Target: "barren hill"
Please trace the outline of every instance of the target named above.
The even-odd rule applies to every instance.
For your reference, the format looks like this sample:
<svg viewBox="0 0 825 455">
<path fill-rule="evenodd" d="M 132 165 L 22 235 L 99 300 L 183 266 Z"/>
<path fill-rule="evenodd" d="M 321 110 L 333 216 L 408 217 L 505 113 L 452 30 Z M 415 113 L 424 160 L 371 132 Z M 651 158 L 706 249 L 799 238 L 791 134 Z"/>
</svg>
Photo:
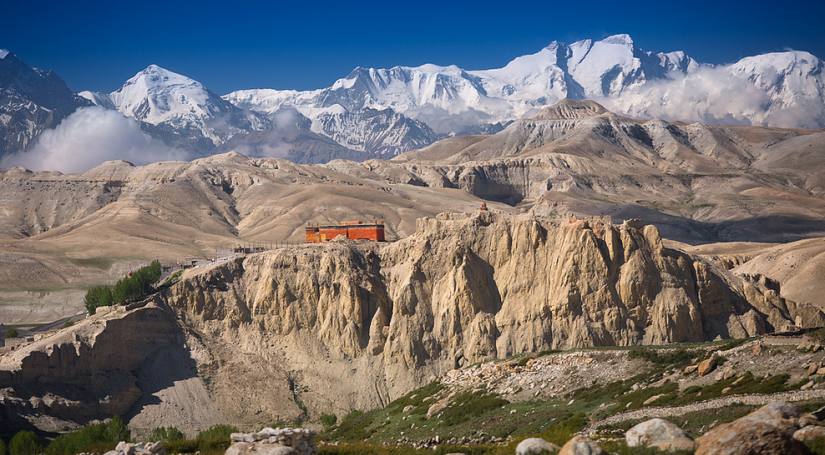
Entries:
<svg viewBox="0 0 825 455">
<path fill-rule="evenodd" d="M 825 235 L 825 132 L 755 127 L 729 127 L 634 119 L 613 114 L 594 102 L 565 100 L 531 117 L 519 120 L 494 135 L 449 138 L 390 161 L 333 161 L 324 165 L 298 165 L 284 160 L 248 158 L 233 152 L 188 162 L 166 162 L 137 167 L 125 162 L 108 162 L 77 176 L 12 169 L 0 172 L 0 245 L 6 253 L 0 263 L 0 275 L 8 277 L 0 290 L 0 313 L 9 321 L 51 320 L 57 306 L 63 315 L 79 307 L 78 294 L 90 284 L 113 279 L 128 268 L 156 257 L 171 263 L 185 257 L 213 257 L 216 250 L 244 242 L 300 241 L 304 223 L 362 219 L 384 219 L 392 239 L 411 234 L 416 218 L 444 211 L 472 212 L 485 200 L 496 211 L 566 218 L 567 214 L 612 216 L 616 220 L 638 218 L 657 225 L 665 238 L 693 244 L 724 241 L 786 242 Z"/>
</svg>

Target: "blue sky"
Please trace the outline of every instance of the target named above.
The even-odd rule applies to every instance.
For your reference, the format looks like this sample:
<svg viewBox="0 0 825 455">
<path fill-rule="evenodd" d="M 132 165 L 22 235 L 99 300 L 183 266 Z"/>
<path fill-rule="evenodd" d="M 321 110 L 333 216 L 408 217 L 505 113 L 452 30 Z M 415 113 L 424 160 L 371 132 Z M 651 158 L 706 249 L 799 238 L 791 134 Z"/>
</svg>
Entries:
<svg viewBox="0 0 825 455">
<path fill-rule="evenodd" d="M 787 49 L 806 50 L 825 58 L 825 1 L 744 2 L 706 1 L 513 2 L 507 1 L 462 3 L 447 1 L 293 1 L 161 2 L 0 0 L 0 48 L 10 49 L 32 65 L 56 70 L 73 89 L 111 90 L 152 62 L 198 79 L 218 94 L 242 88 L 320 88 L 347 74 L 355 66 L 419 65 L 424 63 L 455 64 L 471 70 L 501 66 L 515 56 L 535 52 L 554 39 L 568 42 L 587 37 L 598 38 L 617 33 L 631 33 L 637 46 L 654 51 L 684 50 L 702 62 L 722 63 L 758 53 Z"/>
</svg>

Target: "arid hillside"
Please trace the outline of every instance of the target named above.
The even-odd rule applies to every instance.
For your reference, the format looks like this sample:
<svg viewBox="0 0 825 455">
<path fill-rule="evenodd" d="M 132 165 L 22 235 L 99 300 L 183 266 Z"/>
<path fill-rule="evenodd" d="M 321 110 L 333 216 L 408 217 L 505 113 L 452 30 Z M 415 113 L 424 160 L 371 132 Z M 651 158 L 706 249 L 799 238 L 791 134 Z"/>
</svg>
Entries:
<svg viewBox="0 0 825 455">
<path fill-rule="evenodd" d="M 452 137 L 388 161 L 335 161 L 322 165 L 297 165 L 284 160 L 252 159 L 232 152 L 188 162 L 166 162 L 137 167 L 125 162 L 107 162 L 82 174 L 35 173 L 18 168 L 0 171 L 0 278 L 0 317 L 9 322 L 47 322 L 80 310 L 80 295 L 88 285 L 110 281 L 154 257 L 170 263 L 189 257 L 214 258 L 216 250 L 247 242 L 300 242 L 305 224 L 356 219 L 383 219 L 393 240 L 413 233 L 416 219 L 442 212 L 473 213 L 483 200 L 497 213 L 527 213 L 564 219 L 568 216 L 610 216 L 617 221 L 636 218 L 657 225 L 664 238 L 694 245 L 717 242 L 785 242 L 823 237 L 825 228 L 825 132 L 753 127 L 730 127 L 634 119 L 615 115 L 593 102 L 567 100 L 488 136 Z M 823 280 L 807 280 L 806 275 L 793 275 L 798 282 L 789 286 L 808 290 L 795 296 L 807 302 L 821 289 Z M 782 272 L 760 259 L 748 269 L 780 280 Z"/>
</svg>

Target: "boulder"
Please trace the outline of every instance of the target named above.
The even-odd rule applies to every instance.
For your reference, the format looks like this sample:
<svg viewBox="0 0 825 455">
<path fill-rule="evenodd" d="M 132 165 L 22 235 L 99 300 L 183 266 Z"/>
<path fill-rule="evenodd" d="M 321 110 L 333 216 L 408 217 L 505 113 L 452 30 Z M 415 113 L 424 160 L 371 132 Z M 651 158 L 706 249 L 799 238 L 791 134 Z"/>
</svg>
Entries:
<svg viewBox="0 0 825 455">
<path fill-rule="evenodd" d="M 718 358 L 715 353 L 710 357 L 700 362 L 697 366 L 697 372 L 700 376 L 704 376 L 708 374 L 713 371 L 716 367 L 718 363 Z"/>
<path fill-rule="evenodd" d="M 697 439 L 696 455 L 800 455 L 809 453 L 805 445 L 793 438 L 793 434 L 798 428 L 799 411 L 793 406 L 780 402 L 776 402 L 767 405 L 737 420 L 717 427 Z"/>
<path fill-rule="evenodd" d="M 569 440 L 559 451 L 558 455 L 601 455 L 605 453 L 598 444 L 585 436 L 578 435 Z"/>
<path fill-rule="evenodd" d="M 535 455 L 555 453 L 559 450 L 558 446 L 540 438 L 527 438 L 520 442 L 516 448 L 515 455 Z"/>
<path fill-rule="evenodd" d="M 825 438 L 825 427 L 813 425 L 809 425 L 802 428 L 793 433 L 793 439 L 801 442 L 805 442 L 812 441 L 816 439 Z"/>
<path fill-rule="evenodd" d="M 692 451 L 695 445 L 694 441 L 680 428 L 667 420 L 655 418 L 638 424 L 626 432 L 625 436 L 628 447 L 654 447 L 660 450 L 669 451 Z"/>
</svg>

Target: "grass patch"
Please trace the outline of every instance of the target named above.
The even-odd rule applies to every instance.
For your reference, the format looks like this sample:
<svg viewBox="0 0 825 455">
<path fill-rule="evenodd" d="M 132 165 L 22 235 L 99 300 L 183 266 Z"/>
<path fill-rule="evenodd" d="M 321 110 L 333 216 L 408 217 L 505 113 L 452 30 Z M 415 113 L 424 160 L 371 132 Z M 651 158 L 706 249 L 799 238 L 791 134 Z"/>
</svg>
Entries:
<svg viewBox="0 0 825 455">
<path fill-rule="evenodd" d="M 413 408 L 407 412 L 413 415 L 422 415 L 426 413 L 433 401 L 431 397 L 442 391 L 445 387 L 439 382 L 433 382 L 423 387 L 415 390 L 407 394 L 392 402 L 387 408 L 389 412 L 396 414 L 402 413 L 404 408 L 411 405 Z"/>
<path fill-rule="evenodd" d="M 464 392 L 459 394 L 451 400 L 450 405 L 439 414 L 439 417 L 442 421 L 444 425 L 452 426 L 457 424 L 479 416 L 491 410 L 499 408 L 510 403 L 497 395 L 485 392 Z"/>
</svg>

